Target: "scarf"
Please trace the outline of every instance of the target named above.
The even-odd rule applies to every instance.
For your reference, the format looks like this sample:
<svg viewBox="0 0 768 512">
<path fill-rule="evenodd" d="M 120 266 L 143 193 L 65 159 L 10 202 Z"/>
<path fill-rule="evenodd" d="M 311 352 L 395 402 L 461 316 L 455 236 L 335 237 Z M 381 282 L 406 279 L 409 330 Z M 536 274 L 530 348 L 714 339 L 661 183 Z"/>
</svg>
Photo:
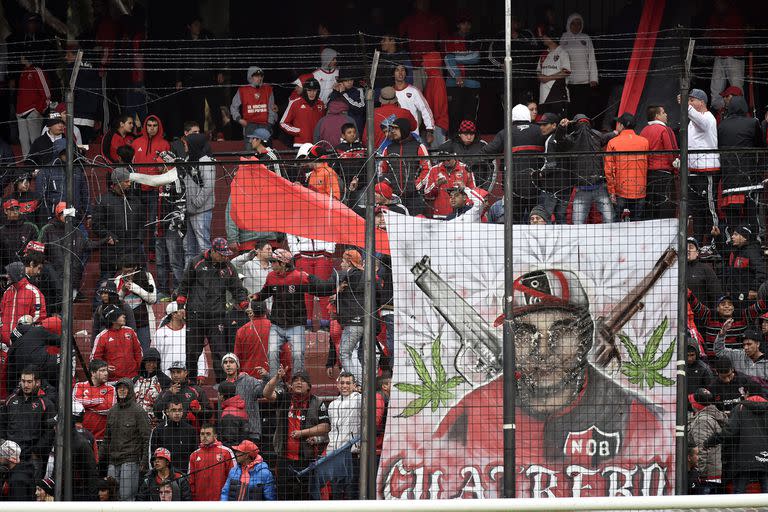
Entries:
<svg viewBox="0 0 768 512">
<path fill-rule="evenodd" d="M 261 455 L 257 454 L 255 458 L 248 464 L 241 467 L 240 483 L 240 487 L 237 499 L 237 501 L 247 501 L 247 496 L 248 488 L 251 477 L 251 473 L 257 464 L 259 464 L 264 461 Z"/>
</svg>

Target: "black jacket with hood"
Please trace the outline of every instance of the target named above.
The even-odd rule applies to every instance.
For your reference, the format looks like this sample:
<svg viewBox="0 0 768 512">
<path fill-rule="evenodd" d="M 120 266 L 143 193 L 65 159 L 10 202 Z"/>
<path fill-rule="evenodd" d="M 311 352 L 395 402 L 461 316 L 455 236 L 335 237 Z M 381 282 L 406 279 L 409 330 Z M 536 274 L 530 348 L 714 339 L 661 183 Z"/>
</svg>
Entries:
<svg viewBox="0 0 768 512">
<path fill-rule="evenodd" d="M 172 463 L 169 468 L 170 474 L 169 480 L 172 491 L 172 501 L 192 501 L 192 496 L 190 486 L 187 477 L 175 470 Z M 146 477 L 141 482 L 136 497 L 136 501 L 160 501 L 159 491 L 161 482 L 159 482 L 156 470 L 153 469 L 148 472 Z"/>
<path fill-rule="evenodd" d="M 556 152 L 587 152 L 596 153 L 592 155 L 579 155 L 567 158 L 554 159 L 554 165 L 565 170 L 569 175 L 568 182 L 574 186 L 588 188 L 600 186 L 605 183 L 605 175 L 602 151 L 604 147 L 616 134 L 615 132 L 602 133 L 593 129 L 589 120 L 586 116 L 580 114 L 575 116 L 569 125 L 574 128 L 569 133 L 566 128 L 558 125 L 552 140 L 556 143 Z"/>
<path fill-rule="evenodd" d="M 111 465 L 118 465 L 130 462 L 138 463 L 140 467 L 146 468 L 148 463 L 148 455 L 150 432 L 149 418 L 146 412 L 135 400 L 135 396 L 132 379 L 124 378 L 119 380 L 116 386 L 122 384 L 128 388 L 128 396 L 123 401 L 118 397 L 117 402 L 110 410 L 107 416 L 107 423 L 103 442 L 100 447 L 99 459 L 106 461 Z"/>
<path fill-rule="evenodd" d="M 699 348 L 695 342 L 689 342 L 687 346 L 688 351 L 694 351 L 696 354 L 696 358 L 693 364 L 686 363 L 687 393 L 689 394 L 693 393 L 700 388 L 708 388 L 714 383 L 715 378 L 710 366 L 699 358 Z"/>
<path fill-rule="evenodd" d="M 231 293 L 235 304 L 240 304 L 248 300 L 248 293 L 238 277 L 238 272 L 229 260 L 219 263 L 213 261 L 209 249 L 201 255 L 192 260 L 187 267 L 178 289 L 178 301 L 180 305 L 184 305 L 188 313 L 213 317 L 225 315 L 226 299 L 227 292 Z"/>
<path fill-rule="evenodd" d="M 759 396 L 750 396 L 732 409 L 728 422 L 721 432 L 713 434 L 704 444 L 705 447 L 713 446 L 730 439 L 734 444 L 734 457 L 731 462 L 737 472 L 755 472 L 764 473 L 768 472 L 768 456 L 766 456 L 766 439 L 768 439 L 768 401 Z"/>
<path fill-rule="evenodd" d="M 171 379 L 161 370 L 161 356 L 158 350 L 154 347 L 149 347 L 144 353 L 140 366 L 139 375 L 133 378 L 134 383 L 140 378 L 147 378 L 157 377 L 157 380 L 163 390 L 167 389 L 172 383 Z M 157 367 L 154 373 L 149 373 L 146 368 L 146 361 L 157 361 Z"/>
<path fill-rule="evenodd" d="M 93 229 L 99 239 L 113 238 L 114 245 L 103 245 L 100 252 L 101 270 L 110 270 L 115 269 L 118 261 L 125 256 L 133 256 L 138 257 L 140 253 L 140 243 L 144 231 L 142 209 L 139 199 L 128 195 L 118 195 L 111 188 L 110 191 L 100 196 L 93 219 Z"/>
<path fill-rule="evenodd" d="M 150 450 L 152 454 L 158 448 L 165 448 L 170 451 L 172 460 L 172 466 L 185 472 L 187 471 L 189 464 L 189 457 L 198 447 L 198 437 L 195 428 L 189 423 L 183 419 L 178 422 L 174 422 L 167 418 L 164 424 L 155 428 L 151 435 L 150 442 Z"/>
<path fill-rule="evenodd" d="M 748 115 L 748 106 L 743 96 L 734 96 L 728 106 L 728 115 L 721 122 L 718 128 L 718 149 L 748 148 L 761 148 L 766 146 L 759 120 Z M 733 152 L 725 152 L 720 155 L 720 162 L 722 174 L 722 187 L 724 191 L 733 188 L 752 185 L 762 180 L 762 172 L 758 172 L 757 154 L 753 153 Z"/>
<path fill-rule="evenodd" d="M 27 325 L 19 325 L 11 334 L 12 343 L 7 356 L 7 390 L 15 389 L 19 382 L 22 370 L 28 366 L 33 366 L 41 371 L 41 379 L 53 384 L 57 384 L 58 372 L 58 356 L 47 353 L 47 347 L 60 345 L 60 337 L 47 331 L 43 327 Z"/>
<path fill-rule="evenodd" d="M 717 300 L 723 295 L 721 282 L 710 264 L 697 259 L 692 261 L 688 261 L 686 267 L 686 284 L 694 296 L 705 304 L 711 309 L 715 308 Z"/>
</svg>

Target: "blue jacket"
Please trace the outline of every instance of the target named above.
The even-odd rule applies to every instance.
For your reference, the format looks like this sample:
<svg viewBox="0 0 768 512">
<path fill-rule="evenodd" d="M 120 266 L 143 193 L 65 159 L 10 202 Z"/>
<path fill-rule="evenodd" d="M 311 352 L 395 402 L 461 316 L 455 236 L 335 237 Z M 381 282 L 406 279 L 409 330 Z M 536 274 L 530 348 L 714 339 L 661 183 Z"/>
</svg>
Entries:
<svg viewBox="0 0 768 512">
<path fill-rule="evenodd" d="M 277 500 L 275 482 L 272 474 L 265 462 L 262 462 L 255 465 L 252 470 L 250 476 L 247 493 L 242 501 L 258 501 L 262 500 L 273 501 Z M 238 501 L 238 496 L 240 492 L 242 467 L 241 465 L 236 465 L 229 473 L 226 483 L 222 486 L 220 501 Z"/>
</svg>

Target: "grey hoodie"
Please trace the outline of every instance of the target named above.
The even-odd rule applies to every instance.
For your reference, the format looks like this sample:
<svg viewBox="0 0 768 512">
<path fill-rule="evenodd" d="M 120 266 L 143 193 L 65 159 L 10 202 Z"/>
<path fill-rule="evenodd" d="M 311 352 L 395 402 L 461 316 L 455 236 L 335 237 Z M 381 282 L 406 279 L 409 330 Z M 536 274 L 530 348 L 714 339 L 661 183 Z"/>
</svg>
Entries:
<svg viewBox="0 0 768 512">
<path fill-rule="evenodd" d="M 330 48 L 324 48 L 321 52 L 321 69 L 328 71 L 332 70 L 330 66 L 331 61 L 338 56 L 338 52 Z"/>
<path fill-rule="evenodd" d="M 566 31 L 561 37 L 560 44 L 568 54 L 571 66 L 571 73 L 565 81 L 569 84 L 587 84 L 591 82 L 598 82 L 598 71 L 593 44 L 591 38 L 583 32 L 584 21 L 581 15 L 577 13 L 573 13 L 568 18 L 566 25 Z M 571 22 L 576 19 L 582 20 L 582 30 L 575 34 L 570 31 Z"/>
<path fill-rule="evenodd" d="M 189 215 L 199 214 L 213 209 L 215 205 L 215 191 L 216 169 L 214 164 L 205 165 L 201 162 L 213 162 L 213 159 L 209 156 L 210 148 L 205 134 L 190 134 L 187 138 L 187 144 L 189 149 L 188 156 L 189 161 L 198 161 L 202 163 L 190 166 L 183 181 L 186 188 L 186 210 Z"/>
</svg>

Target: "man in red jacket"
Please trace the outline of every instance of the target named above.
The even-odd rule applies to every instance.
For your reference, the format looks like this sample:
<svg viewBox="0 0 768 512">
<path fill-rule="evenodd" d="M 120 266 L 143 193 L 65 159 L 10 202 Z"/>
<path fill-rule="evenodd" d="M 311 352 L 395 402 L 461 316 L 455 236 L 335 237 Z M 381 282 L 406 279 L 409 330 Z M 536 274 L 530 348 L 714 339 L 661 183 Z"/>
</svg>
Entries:
<svg viewBox="0 0 768 512">
<path fill-rule="evenodd" d="M 109 305 L 103 312 L 105 318 L 110 327 L 102 331 L 95 339 L 90 361 L 97 359 L 106 361 L 108 365 L 109 377 L 110 381 L 116 381 L 123 378 L 132 378 L 138 375 L 143 354 L 138 338 L 134 330 L 125 325 L 125 315 L 120 307 L 116 305 Z"/>
<path fill-rule="evenodd" d="M 83 427 L 90 431 L 98 442 L 103 440 L 107 422 L 107 414 L 116 402 L 115 388 L 107 383 L 109 375 L 107 362 L 98 359 L 94 359 L 89 363 L 90 381 L 76 382 L 73 391 L 73 400 L 81 404 L 84 408 Z"/>
<path fill-rule="evenodd" d="M 0 337 L 6 345 L 10 344 L 10 332 L 17 324 L 20 318 L 26 315 L 30 316 L 33 322 L 38 322 L 47 316 L 45 298 L 39 289 L 29 281 L 39 275 L 43 268 L 43 254 L 31 252 L 23 257 L 22 261 L 9 264 L 6 269 L 12 283 L 4 293 L 0 304 L 2 324 L 0 331 Z"/>
<path fill-rule="evenodd" d="M 271 323 L 266 314 L 266 308 L 263 302 L 252 301 L 250 307 L 247 311 L 251 321 L 239 328 L 236 334 L 234 352 L 240 362 L 240 370 L 257 379 L 261 379 L 263 375 L 269 372 L 269 364 L 267 359 L 269 338 Z"/>
<path fill-rule="evenodd" d="M 189 474 L 188 479 L 194 501 L 219 501 L 221 490 L 225 483 L 230 470 L 234 467 L 234 453 L 217 440 L 216 427 L 212 424 L 204 424 L 200 431 L 200 447 L 189 456 Z"/>
<path fill-rule="evenodd" d="M 676 209 L 673 185 L 680 159 L 675 154 L 650 154 L 648 158 L 648 170 L 646 200 L 646 219 L 674 218 Z M 678 151 L 678 146 L 674 131 L 667 125 L 668 115 L 663 106 L 657 105 L 652 105 L 647 108 L 647 126 L 641 131 L 640 135 L 649 141 L 649 151 Z"/>
<path fill-rule="evenodd" d="M 314 128 L 325 113 L 325 103 L 319 98 L 320 84 L 316 79 L 310 78 L 303 83 L 303 91 L 300 97 L 290 101 L 280 121 L 280 125 L 284 132 L 293 137 L 293 146 L 299 148 L 302 144 L 313 142 Z"/>
<path fill-rule="evenodd" d="M 144 121 L 144 133 L 131 144 L 135 151 L 134 164 L 147 164 L 160 162 L 159 152 L 170 151 L 170 145 L 164 137 L 164 130 L 162 122 L 157 115 L 151 114 Z M 154 246 L 151 234 L 155 230 L 158 204 L 158 188 L 140 184 L 141 192 L 139 196 L 142 203 L 142 212 L 146 215 L 145 228 L 146 232 L 145 241 L 150 248 Z M 136 171 L 142 174 L 157 175 L 161 170 L 157 167 L 137 167 Z"/>
<path fill-rule="evenodd" d="M 43 123 L 42 113 L 46 110 L 50 102 L 50 92 L 46 76 L 42 69 L 32 65 L 23 55 L 20 62 L 25 66 L 18 79 L 18 83 L 16 107 L 16 116 L 18 125 L 19 137 L 23 156 L 26 157 L 29 153 L 32 142 L 40 136 Z"/>
</svg>

